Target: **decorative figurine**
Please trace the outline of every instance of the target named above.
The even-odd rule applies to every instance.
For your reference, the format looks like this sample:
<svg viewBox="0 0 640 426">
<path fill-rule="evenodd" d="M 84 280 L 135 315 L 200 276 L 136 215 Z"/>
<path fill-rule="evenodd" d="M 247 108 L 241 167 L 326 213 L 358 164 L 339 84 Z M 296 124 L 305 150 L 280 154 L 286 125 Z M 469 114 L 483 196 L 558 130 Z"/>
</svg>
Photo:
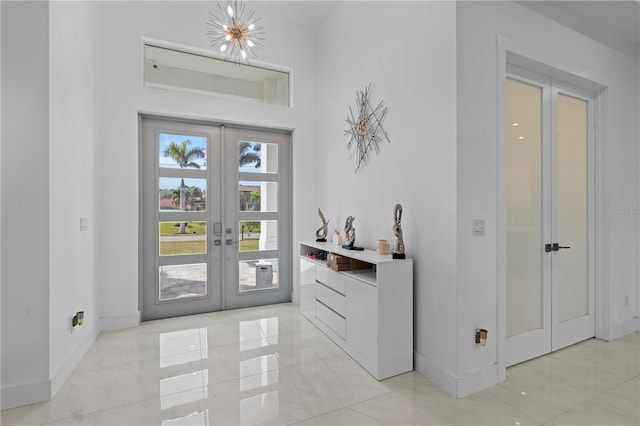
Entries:
<svg viewBox="0 0 640 426">
<path fill-rule="evenodd" d="M 345 223 L 344 232 L 346 240 L 342 247 L 342 248 L 350 250 L 363 250 L 363 248 L 355 247 L 355 239 L 356 241 L 355 229 L 353 226 L 353 222 L 356 218 L 352 216 L 348 216 Z"/>
<path fill-rule="evenodd" d="M 348 216 L 345 223 L 344 232 L 346 240 L 342 248 L 346 248 L 350 249 L 354 246 L 355 242 L 355 229 L 353 226 L 353 222 L 356 218 L 352 216 Z"/>
<path fill-rule="evenodd" d="M 316 232 L 316 242 L 325 242 L 328 240 L 326 239 L 328 232 L 328 225 L 329 221 L 326 220 L 320 208 L 318 208 L 318 212 L 321 220 L 323 224 Z"/>
<path fill-rule="evenodd" d="M 337 230 L 334 230 L 335 233 L 333 237 L 333 243 L 341 246 L 343 243 L 342 237 L 341 233 Z"/>
<path fill-rule="evenodd" d="M 396 204 L 394 208 L 394 224 L 392 228 L 396 239 L 392 256 L 393 259 L 405 259 L 406 257 L 404 251 L 404 245 L 401 226 L 402 208 L 401 204 Z"/>
</svg>

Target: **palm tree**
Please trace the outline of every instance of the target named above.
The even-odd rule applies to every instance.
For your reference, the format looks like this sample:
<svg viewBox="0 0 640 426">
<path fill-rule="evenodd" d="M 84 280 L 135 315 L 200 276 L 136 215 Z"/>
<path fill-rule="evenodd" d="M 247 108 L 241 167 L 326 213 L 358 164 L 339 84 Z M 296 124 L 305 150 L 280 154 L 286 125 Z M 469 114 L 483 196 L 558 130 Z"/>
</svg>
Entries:
<svg viewBox="0 0 640 426">
<path fill-rule="evenodd" d="M 178 164 L 180 168 L 186 168 L 191 167 L 200 169 L 200 165 L 193 160 L 205 158 L 205 153 L 202 148 L 196 147 L 189 149 L 191 141 L 188 139 L 179 144 L 172 142 L 166 147 L 163 153 L 165 158 L 171 158 Z"/>
<path fill-rule="evenodd" d="M 255 163 L 255 168 L 261 168 L 261 143 L 240 142 L 239 153 L 239 166 L 251 165 Z"/>
<path fill-rule="evenodd" d="M 172 190 L 170 196 L 172 199 L 174 206 L 179 206 L 181 194 L 184 194 L 183 197 L 185 205 L 191 206 L 191 210 L 195 210 L 195 203 L 201 200 L 204 194 L 201 188 L 194 186 L 188 186 L 182 192 L 181 188 L 177 188 Z"/>
<path fill-rule="evenodd" d="M 205 153 L 202 148 L 198 147 L 189 148 L 191 141 L 188 139 L 180 143 L 172 142 L 166 147 L 163 153 L 165 158 L 171 158 L 178 164 L 180 168 L 186 168 L 191 167 L 200 169 L 200 165 L 193 160 L 205 158 Z M 182 178 L 180 189 L 180 211 L 185 211 L 185 195 L 186 187 L 183 179 Z M 186 234 L 185 222 L 181 222 L 179 234 Z"/>
</svg>

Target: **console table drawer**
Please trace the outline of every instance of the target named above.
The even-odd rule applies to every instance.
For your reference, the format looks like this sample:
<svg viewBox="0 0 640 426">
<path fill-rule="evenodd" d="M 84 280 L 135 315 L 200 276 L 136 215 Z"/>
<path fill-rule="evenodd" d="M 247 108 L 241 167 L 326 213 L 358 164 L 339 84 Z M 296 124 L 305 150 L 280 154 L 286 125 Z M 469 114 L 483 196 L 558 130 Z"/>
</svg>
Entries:
<svg viewBox="0 0 640 426">
<path fill-rule="evenodd" d="M 316 299 L 320 301 L 325 305 L 344 317 L 346 317 L 346 310 L 345 308 L 346 304 L 345 300 L 345 296 L 331 289 L 320 283 L 315 283 L 315 295 Z"/>
<path fill-rule="evenodd" d="M 332 330 L 339 336 L 343 339 L 345 339 L 346 331 L 346 323 L 344 318 L 335 312 L 330 309 L 320 302 L 316 300 L 316 318 Z"/>
<path fill-rule="evenodd" d="M 346 293 L 346 287 L 345 276 L 342 274 L 332 270 L 326 267 L 318 267 L 316 271 L 316 281 L 323 284 L 332 289 L 343 295 L 347 294 Z"/>
</svg>

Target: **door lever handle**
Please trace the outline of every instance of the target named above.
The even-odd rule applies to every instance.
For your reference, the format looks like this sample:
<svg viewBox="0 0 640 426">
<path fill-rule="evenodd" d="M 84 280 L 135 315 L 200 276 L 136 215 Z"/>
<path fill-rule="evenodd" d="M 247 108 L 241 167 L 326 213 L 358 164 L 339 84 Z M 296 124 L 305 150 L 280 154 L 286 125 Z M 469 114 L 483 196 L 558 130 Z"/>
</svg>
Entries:
<svg viewBox="0 0 640 426">
<path fill-rule="evenodd" d="M 551 244 L 545 244 L 545 252 L 558 251 L 561 249 L 569 249 L 572 247 L 568 246 L 560 246 L 559 243 L 555 243 Z"/>
</svg>

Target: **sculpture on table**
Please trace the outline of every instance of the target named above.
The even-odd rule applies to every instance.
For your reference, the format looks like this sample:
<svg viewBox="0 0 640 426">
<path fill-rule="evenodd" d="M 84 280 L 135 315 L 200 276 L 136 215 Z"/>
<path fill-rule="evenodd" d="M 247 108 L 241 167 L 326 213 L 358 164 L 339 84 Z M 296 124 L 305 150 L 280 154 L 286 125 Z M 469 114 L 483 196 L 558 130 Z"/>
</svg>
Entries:
<svg viewBox="0 0 640 426">
<path fill-rule="evenodd" d="M 342 247 L 346 249 L 353 249 L 354 247 L 356 237 L 355 230 L 353 226 L 353 222 L 356 218 L 352 216 L 348 216 L 345 223 L 344 231 L 345 239 L 345 243 Z"/>
<path fill-rule="evenodd" d="M 406 257 L 404 251 L 404 245 L 401 224 L 402 211 L 402 207 L 400 204 L 396 204 L 394 208 L 394 219 L 393 232 L 396 238 L 392 255 L 392 259 L 405 259 Z"/>
<path fill-rule="evenodd" d="M 326 220 L 320 208 L 318 208 L 318 212 L 323 225 L 316 231 L 316 241 L 319 242 L 325 242 L 328 240 L 326 239 L 328 232 L 328 225 L 329 221 Z"/>
</svg>

